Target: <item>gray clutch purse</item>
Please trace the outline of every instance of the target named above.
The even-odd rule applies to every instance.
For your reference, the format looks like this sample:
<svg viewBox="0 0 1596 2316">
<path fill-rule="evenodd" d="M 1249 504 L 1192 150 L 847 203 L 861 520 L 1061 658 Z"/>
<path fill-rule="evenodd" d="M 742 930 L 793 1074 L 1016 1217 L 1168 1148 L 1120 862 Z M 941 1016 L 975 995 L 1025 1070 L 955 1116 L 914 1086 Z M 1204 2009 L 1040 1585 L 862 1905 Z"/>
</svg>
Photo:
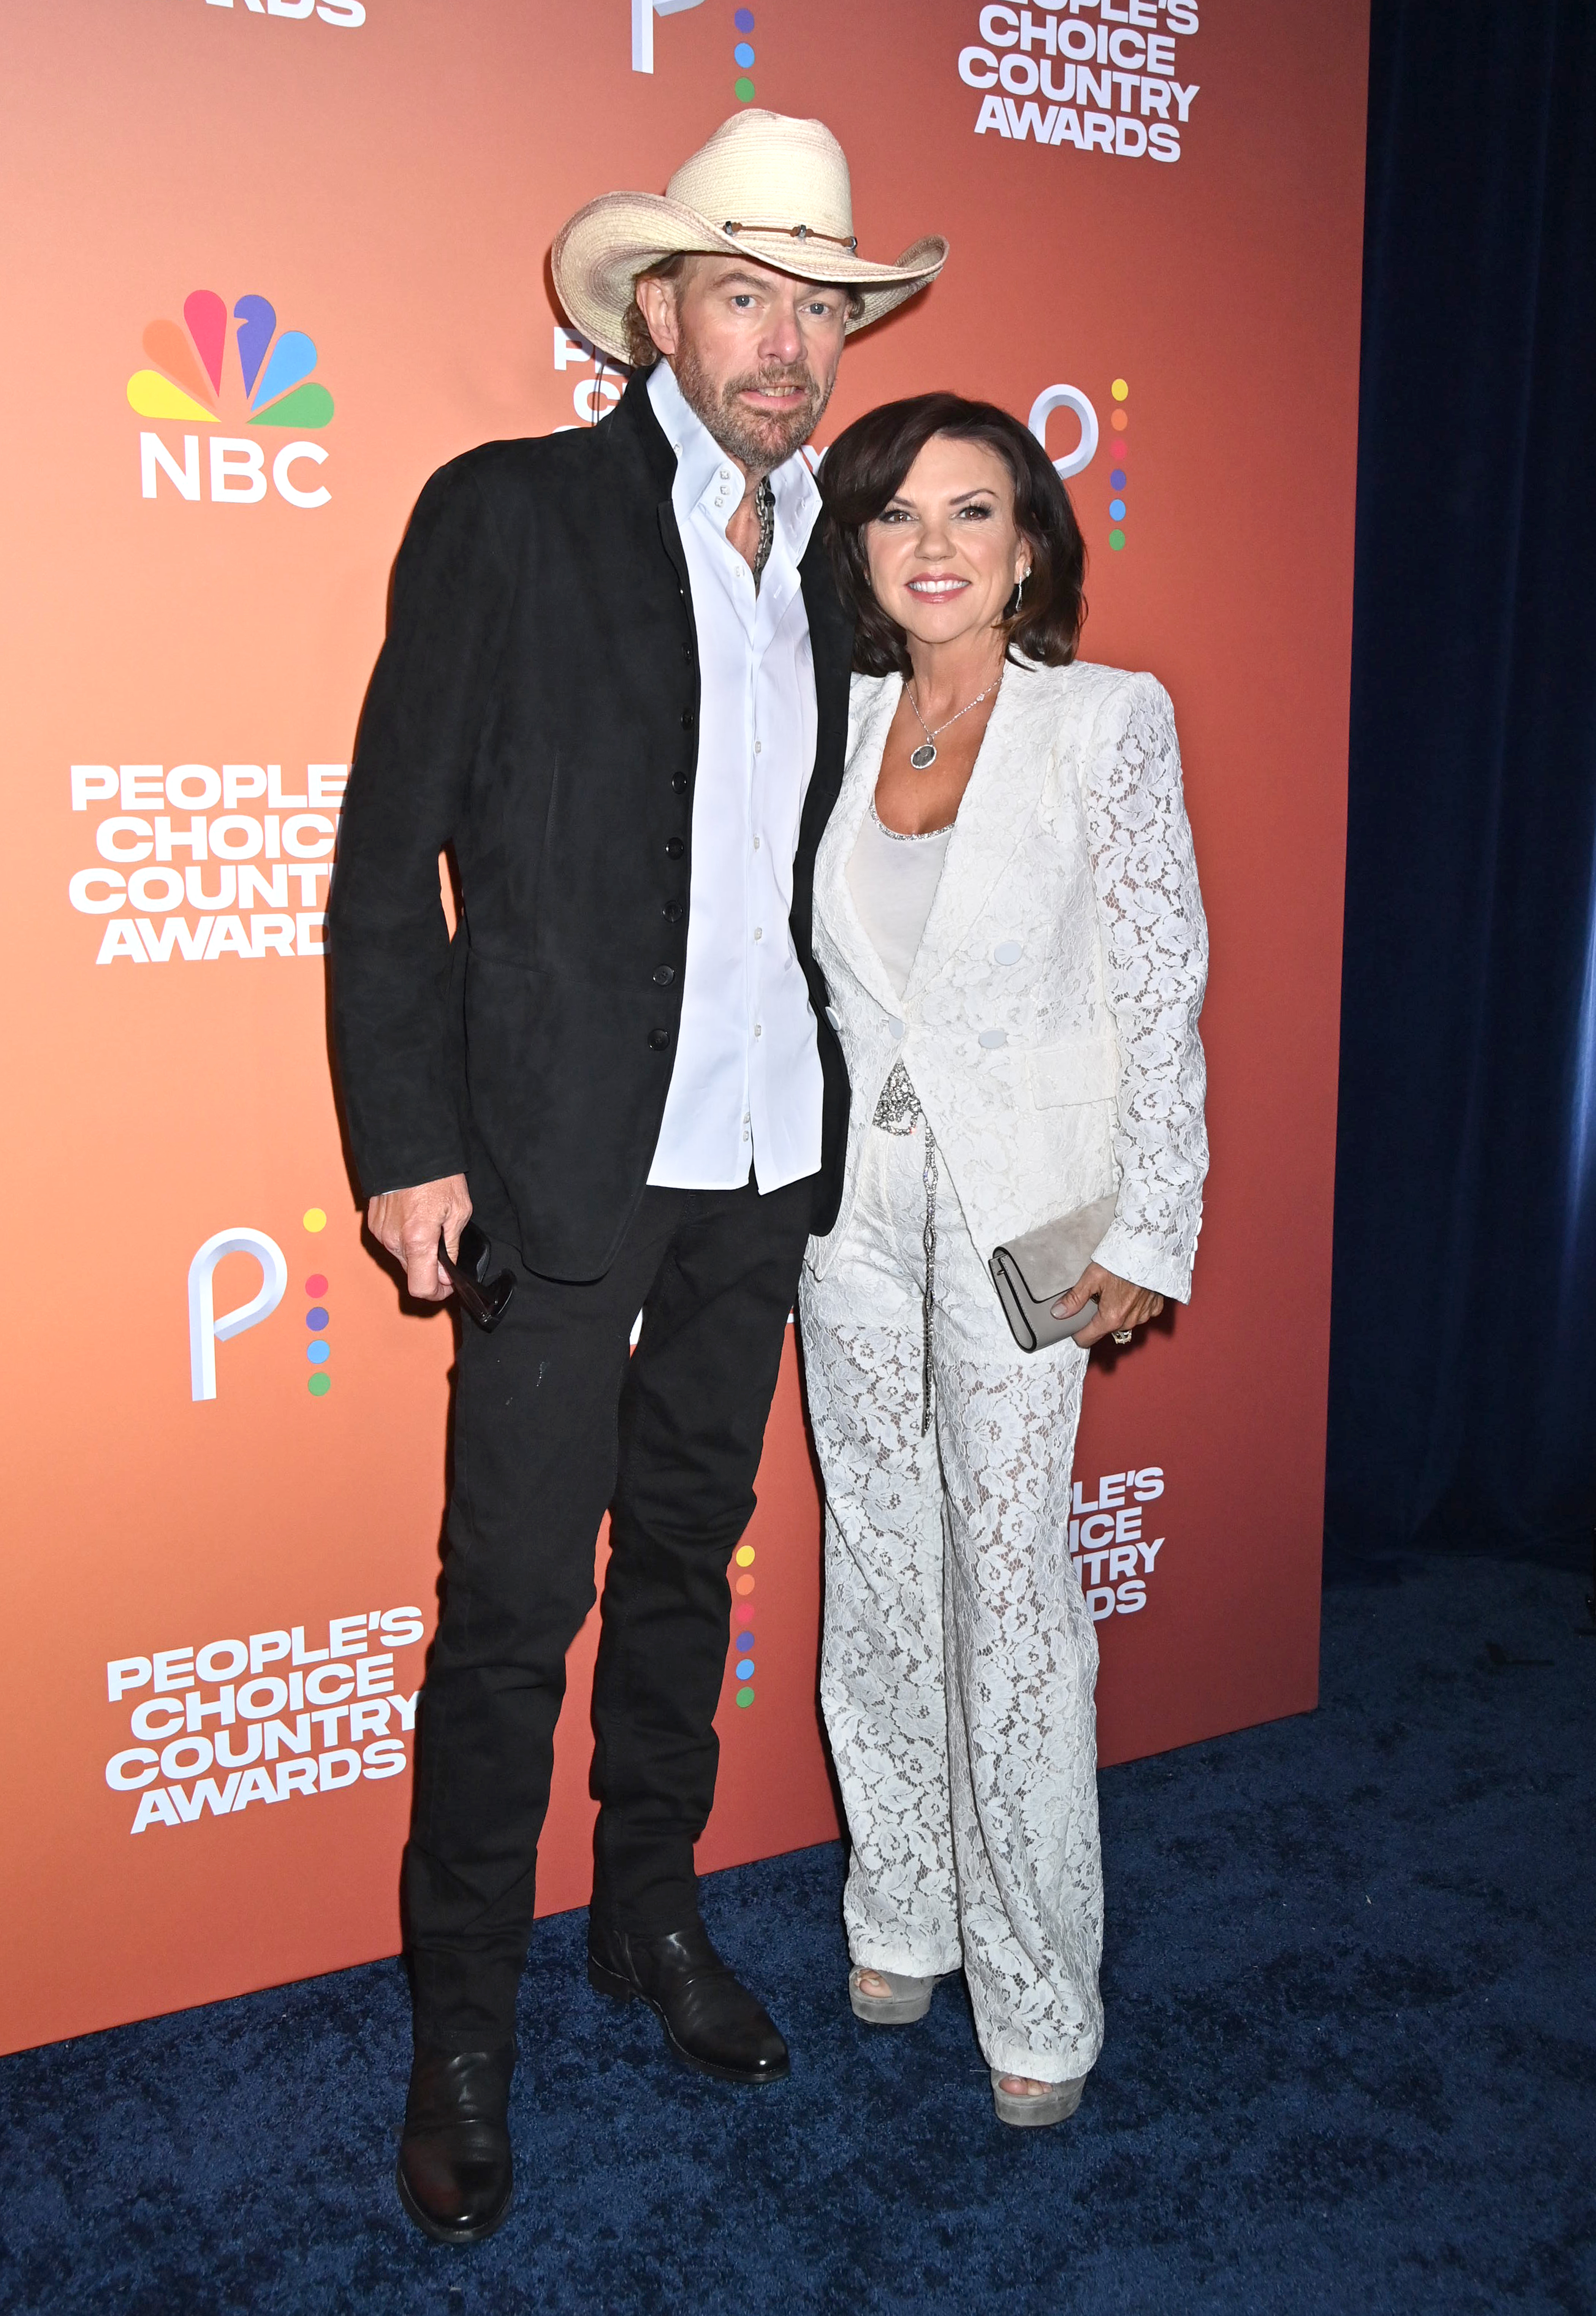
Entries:
<svg viewBox="0 0 1596 2316">
<path fill-rule="evenodd" d="M 1012 1333 L 1022 1350 L 1032 1352 L 1075 1334 L 1095 1316 L 1098 1305 L 1093 1297 L 1073 1317 L 1060 1321 L 1052 1316 L 1051 1305 L 1078 1281 L 1113 1220 L 1117 1201 L 1111 1195 L 1085 1206 L 994 1249 L 989 1267 Z"/>
</svg>

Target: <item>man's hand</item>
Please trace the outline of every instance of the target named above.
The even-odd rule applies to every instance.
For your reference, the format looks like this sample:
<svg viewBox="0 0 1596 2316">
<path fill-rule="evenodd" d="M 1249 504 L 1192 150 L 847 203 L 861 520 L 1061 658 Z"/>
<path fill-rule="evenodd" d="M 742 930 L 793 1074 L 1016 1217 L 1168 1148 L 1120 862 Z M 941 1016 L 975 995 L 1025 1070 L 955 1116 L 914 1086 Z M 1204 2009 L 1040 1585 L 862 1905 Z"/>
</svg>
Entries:
<svg viewBox="0 0 1596 2316">
<path fill-rule="evenodd" d="M 452 1258 L 458 1254 L 459 1236 L 473 1210 L 464 1175 L 452 1177 L 378 1195 L 370 1201 L 367 1218 L 372 1234 L 381 1245 L 405 1266 L 409 1294 L 419 1301 L 443 1301 L 452 1291 L 436 1260 L 441 1234 Z"/>
<path fill-rule="evenodd" d="M 1054 1317 L 1068 1318 L 1096 1296 L 1099 1308 L 1092 1321 L 1073 1338 L 1083 1348 L 1088 1348 L 1106 1336 L 1135 1328 L 1159 1315 L 1164 1308 L 1164 1296 L 1135 1285 L 1093 1262 L 1073 1288 L 1051 1305 Z"/>
</svg>

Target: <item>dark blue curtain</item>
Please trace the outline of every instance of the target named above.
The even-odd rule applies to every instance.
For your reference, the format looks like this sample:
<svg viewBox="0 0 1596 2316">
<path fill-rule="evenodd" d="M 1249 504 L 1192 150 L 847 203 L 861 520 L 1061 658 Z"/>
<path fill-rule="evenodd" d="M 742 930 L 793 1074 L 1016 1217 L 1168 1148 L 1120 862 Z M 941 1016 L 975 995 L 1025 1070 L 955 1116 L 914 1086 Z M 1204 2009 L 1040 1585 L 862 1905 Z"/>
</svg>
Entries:
<svg viewBox="0 0 1596 2316">
<path fill-rule="evenodd" d="M 1327 1528 L 1331 1555 L 1413 1547 L 1578 1554 L 1596 1518 L 1596 5 L 1575 0 L 1374 0 Z"/>
</svg>

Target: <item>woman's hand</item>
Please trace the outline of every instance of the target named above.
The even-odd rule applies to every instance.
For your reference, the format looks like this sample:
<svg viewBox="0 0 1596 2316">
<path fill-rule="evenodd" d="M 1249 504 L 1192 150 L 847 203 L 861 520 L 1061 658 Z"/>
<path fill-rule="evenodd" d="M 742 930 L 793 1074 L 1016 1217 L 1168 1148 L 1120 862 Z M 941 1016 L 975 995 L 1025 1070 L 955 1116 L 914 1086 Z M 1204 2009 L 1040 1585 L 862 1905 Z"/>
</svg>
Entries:
<svg viewBox="0 0 1596 2316">
<path fill-rule="evenodd" d="M 1160 1315 L 1165 1299 L 1156 1292 L 1138 1287 L 1092 1262 L 1070 1291 L 1051 1305 L 1055 1318 L 1068 1318 L 1096 1296 L 1099 1308 L 1092 1322 L 1073 1338 L 1083 1349 L 1108 1336 L 1134 1329 Z"/>
</svg>

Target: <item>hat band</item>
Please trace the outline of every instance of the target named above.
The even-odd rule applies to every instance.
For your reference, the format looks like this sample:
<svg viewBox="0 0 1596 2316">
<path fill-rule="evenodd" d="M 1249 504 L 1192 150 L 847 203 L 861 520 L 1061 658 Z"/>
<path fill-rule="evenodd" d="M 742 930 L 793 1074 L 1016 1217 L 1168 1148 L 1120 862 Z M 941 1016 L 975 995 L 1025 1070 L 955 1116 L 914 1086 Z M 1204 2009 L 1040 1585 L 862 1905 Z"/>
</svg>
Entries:
<svg viewBox="0 0 1596 2316">
<path fill-rule="evenodd" d="M 822 233 L 804 224 L 793 226 L 728 219 L 725 221 L 722 229 L 727 235 L 734 236 L 745 232 L 775 236 L 785 236 L 800 241 L 814 240 L 824 242 L 856 254 L 858 246 L 857 236 L 836 236 Z"/>
</svg>

